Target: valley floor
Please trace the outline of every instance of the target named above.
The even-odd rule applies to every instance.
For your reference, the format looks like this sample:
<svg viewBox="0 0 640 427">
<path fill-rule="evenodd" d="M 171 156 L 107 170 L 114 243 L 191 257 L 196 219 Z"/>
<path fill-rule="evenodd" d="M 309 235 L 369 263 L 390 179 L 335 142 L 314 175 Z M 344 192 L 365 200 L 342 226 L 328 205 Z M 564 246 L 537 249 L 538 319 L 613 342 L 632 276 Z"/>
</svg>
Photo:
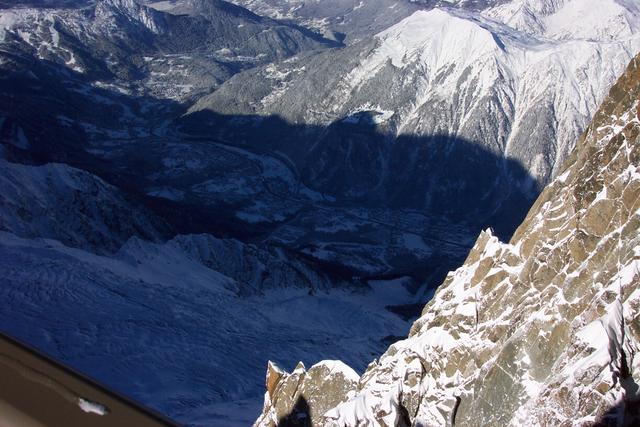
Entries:
<svg viewBox="0 0 640 427">
<path fill-rule="evenodd" d="M 342 359 L 359 370 L 388 344 L 383 339 L 389 335 L 404 336 L 410 324 L 384 307 L 414 302 L 413 296 L 395 281 L 370 282 L 371 289 L 318 291 L 310 295 L 308 289 L 280 289 L 242 298 L 234 292 L 233 281 L 167 244 L 157 244 L 141 241 L 109 257 L 67 247 L 54 240 L 21 238 L 0 231 L 0 275 L 5 279 L 0 291 L 1 306 L 0 320 L 3 330 L 112 387 L 187 425 L 202 426 L 214 419 L 221 425 L 245 425 L 260 412 L 264 387 L 264 372 L 268 359 L 290 369 L 300 360 L 309 365 L 323 359 Z"/>
</svg>

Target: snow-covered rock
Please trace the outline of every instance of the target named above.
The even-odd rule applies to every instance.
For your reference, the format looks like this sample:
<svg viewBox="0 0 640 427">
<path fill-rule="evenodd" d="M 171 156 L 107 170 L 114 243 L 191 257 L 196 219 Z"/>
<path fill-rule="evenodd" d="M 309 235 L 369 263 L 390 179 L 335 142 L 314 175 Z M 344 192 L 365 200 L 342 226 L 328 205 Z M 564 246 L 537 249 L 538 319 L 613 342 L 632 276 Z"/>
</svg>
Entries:
<svg viewBox="0 0 640 427">
<path fill-rule="evenodd" d="M 305 369 L 304 364 L 299 363 L 291 374 L 286 373 L 271 362 L 269 362 L 267 371 L 265 401 L 262 415 L 257 424 L 266 426 L 289 425 L 318 425 L 326 411 L 340 403 L 343 396 L 356 387 L 359 377 L 355 371 L 340 361 L 325 360 L 313 365 L 309 370 Z M 334 400 L 326 398 L 331 395 Z"/>
<path fill-rule="evenodd" d="M 557 40 L 582 38 L 587 40 L 612 41 L 626 38 L 638 33 L 638 22 L 636 17 L 640 10 L 640 4 L 631 0 L 516 0 L 495 7 L 485 11 L 486 15 L 505 23 L 512 27 L 524 32 L 539 35 Z"/>
<path fill-rule="evenodd" d="M 463 266 L 450 274 L 414 324 L 407 339 L 393 344 L 378 361 L 374 361 L 360 378 L 357 387 L 340 396 L 326 396 L 333 400 L 347 400 L 329 411 L 314 425 L 349 426 L 421 425 L 425 426 L 462 425 L 504 426 L 591 425 L 596 422 L 634 425 L 640 421 L 638 387 L 640 326 L 640 56 L 636 56 L 610 92 L 564 166 L 561 174 L 545 189 L 508 245 L 499 241 L 489 229 L 481 234 Z"/>
</svg>

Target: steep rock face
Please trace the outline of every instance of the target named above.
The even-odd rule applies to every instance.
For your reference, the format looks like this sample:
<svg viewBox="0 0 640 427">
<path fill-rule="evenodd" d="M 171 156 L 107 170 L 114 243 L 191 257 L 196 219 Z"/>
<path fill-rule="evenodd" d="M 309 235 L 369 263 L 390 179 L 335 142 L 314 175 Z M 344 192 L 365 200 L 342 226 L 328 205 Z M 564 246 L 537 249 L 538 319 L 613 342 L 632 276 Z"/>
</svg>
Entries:
<svg viewBox="0 0 640 427">
<path fill-rule="evenodd" d="M 323 361 L 306 370 L 303 364 L 299 363 L 291 374 L 285 372 L 269 361 L 266 379 L 267 392 L 265 394 L 263 413 L 257 423 L 266 426 L 289 425 L 318 425 L 322 422 L 324 413 L 340 402 L 342 396 L 357 386 L 359 377 L 351 368 L 339 361 Z"/>
<path fill-rule="evenodd" d="M 463 266 L 450 274 L 412 327 L 409 338 L 392 345 L 379 361 L 373 361 L 353 391 L 338 397 L 344 402 L 325 414 L 325 419 L 315 425 L 355 426 L 360 425 L 482 425 L 489 426 L 520 425 L 585 425 L 614 418 L 633 426 L 638 420 L 640 358 L 637 354 L 640 341 L 640 116 L 640 56 L 636 57 L 613 88 L 565 165 L 563 173 L 546 188 L 509 244 L 502 243 L 488 231 L 481 234 Z"/>
</svg>

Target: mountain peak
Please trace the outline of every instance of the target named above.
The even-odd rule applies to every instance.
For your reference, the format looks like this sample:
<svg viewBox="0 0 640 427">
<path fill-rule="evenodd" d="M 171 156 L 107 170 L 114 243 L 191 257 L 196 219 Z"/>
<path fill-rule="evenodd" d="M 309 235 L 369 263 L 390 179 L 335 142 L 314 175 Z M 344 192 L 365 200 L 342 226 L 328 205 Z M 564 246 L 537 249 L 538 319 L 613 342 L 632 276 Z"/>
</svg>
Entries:
<svg viewBox="0 0 640 427">
<path fill-rule="evenodd" d="M 515 0 L 487 10 L 485 14 L 523 32 L 546 37 L 553 40 L 582 39 L 609 41 L 619 40 L 630 37 L 638 32 L 639 28 L 637 22 L 632 16 L 640 14 L 640 4 L 629 0 Z"/>
<path fill-rule="evenodd" d="M 116 19 L 121 16 L 133 22 L 138 22 L 152 32 L 157 34 L 162 32 L 164 26 L 162 13 L 142 5 L 134 0 L 100 0 L 95 7 L 95 13 L 97 18 L 102 19 Z"/>
<path fill-rule="evenodd" d="M 451 56 L 455 55 L 455 62 L 461 65 L 500 49 L 502 43 L 495 34 L 475 20 L 471 20 L 459 15 L 455 11 L 436 8 L 428 11 L 417 11 L 397 24 L 377 35 L 382 44 L 381 51 L 391 60 L 394 65 L 399 67 L 415 59 L 447 63 L 451 62 Z"/>
</svg>

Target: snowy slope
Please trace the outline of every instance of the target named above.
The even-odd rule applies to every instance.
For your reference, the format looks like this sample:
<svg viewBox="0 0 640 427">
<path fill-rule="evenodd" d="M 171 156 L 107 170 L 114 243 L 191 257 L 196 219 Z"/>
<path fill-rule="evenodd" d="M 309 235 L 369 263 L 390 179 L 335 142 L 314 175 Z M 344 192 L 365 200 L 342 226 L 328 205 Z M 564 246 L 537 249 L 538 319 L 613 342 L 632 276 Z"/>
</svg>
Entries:
<svg viewBox="0 0 640 427">
<path fill-rule="evenodd" d="M 4 278 L 0 293 L 0 328 L 101 381 L 186 425 L 201 426 L 244 426 L 258 415 L 264 368 L 270 358 L 289 368 L 300 358 L 311 365 L 322 358 L 343 359 L 362 370 L 361 362 L 382 349 L 382 337 L 407 333 L 408 323 L 384 309 L 387 304 L 404 303 L 412 298 L 407 291 L 393 283 L 377 283 L 370 289 L 320 289 L 311 292 L 301 265 L 288 264 L 298 269 L 298 276 L 286 271 L 287 259 L 267 259 L 263 264 L 238 242 L 220 241 L 210 236 L 180 236 L 162 245 L 133 238 L 114 256 L 100 256 L 47 239 L 24 239 L 3 230 L 0 234 L 0 275 Z M 246 277 L 256 267 L 273 274 L 276 280 L 281 273 L 288 282 L 280 281 L 258 292 L 252 277 Z M 216 262 L 206 251 L 211 251 L 221 262 Z M 279 270 L 266 264 L 283 264 Z M 229 408 L 242 408 L 236 413 Z"/>
<path fill-rule="evenodd" d="M 418 9 L 418 6 L 407 1 L 401 0 L 333 0 L 313 1 L 291 0 L 233 0 L 233 3 L 243 6 L 259 14 L 277 19 L 289 20 L 315 30 L 329 37 L 333 37 L 349 44 L 382 30 L 396 23 Z"/>
<path fill-rule="evenodd" d="M 0 306 L 0 329 L 29 343 L 126 394 L 130 395 L 187 425 L 244 426 L 258 415 L 263 369 L 269 357 L 288 367 L 301 357 L 310 364 L 322 358 L 345 359 L 355 367 L 382 348 L 389 335 L 398 336 L 407 332 L 408 322 L 385 308 L 413 302 L 415 297 L 404 286 L 407 280 L 360 282 L 358 286 L 287 249 L 261 244 L 246 244 L 234 239 L 220 239 L 210 235 L 178 235 L 167 241 L 171 227 L 122 190 L 85 171 L 62 164 L 24 165 L 0 159 Z M 292 345 L 297 348 L 295 359 L 291 355 Z M 356 345 L 350 338 L 360 336 Z"/>
<path fill-rule="evenodd" d="M 293 0 L 233 0 L 233 2 L 262 15 L 278 19 L 290 20 L 328 35 L 332 34 L 341 38 L 345 36 L 344 43 L 351 44 L 387 28 L 420 9 L 428 10 L 437 7 L 453 7 L 472 10 L 482 10 L 505 2 L 507 0 L 329 0 L 315 1 Z"/>
<path fill-rule="evenodd" d="M 631 0 L 517 0 L 489 9 L 484 13 L 489 16 L 523 32 L 540 35 L 557 40 L 582 38 L 589 40 L 618 40 L 630 37 L 638 32 L 637 14 L 640 10 L 640 4 Z"/>
<path fill-rule="evenodd" d="M 150 240 L 159 240 L 169 227 L 141 205 L 124 197 L 119 190 L 87 172 L 61 164 L 52 164 L 41 166 L 27 166 L 0 160 L 0 229 L 27 238 L 52 238 L 63 242 L 68 245 L 102 253 L 115 252 L 133 235 Z"/>
<path fill-rule="evenodd" d="M 463 266 L 450 274 L 414 324 L 407 339 L 393 344 L 379 360 L 374 360 L 355 386 L 342 395 L 342 403 L 312 420 L 312 425 L 350 426 L 413 425 L 474 425 L 497 426 L 592 425 L 596 422 L 635 426 L 640 419 L 637 409 L 640 396 L 638 392 L 640 291 L 640 238 L 638 232 L 640 217 L 640 118 L 638 114 L 640 87 L 640 56 L 636 57 L 609 93 L 584 135 L 580 138 L 561 175 L 546 188 L 509 244 L 500 242 L 489 229 L 481 234 Z M 257 425 L 273 425 L 274 401 L 288 396 L 286 389 L 279 395 L 266 395 L 264 412 Z M 326 399 L 337 400 L 334 394 Z M 322 387 L 322 379 L 315 386 Z"/>
</svg>

